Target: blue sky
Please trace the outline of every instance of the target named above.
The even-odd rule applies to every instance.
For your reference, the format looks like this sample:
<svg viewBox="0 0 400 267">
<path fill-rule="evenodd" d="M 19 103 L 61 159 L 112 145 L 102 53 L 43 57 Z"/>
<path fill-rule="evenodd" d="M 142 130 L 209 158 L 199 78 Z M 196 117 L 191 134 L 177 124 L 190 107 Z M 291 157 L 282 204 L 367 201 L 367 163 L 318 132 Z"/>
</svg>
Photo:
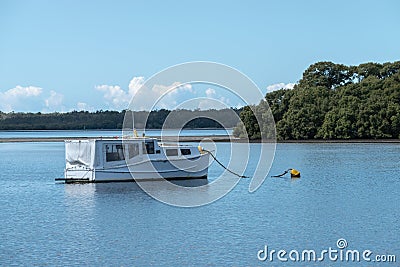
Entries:
<svg viewBox="0 0 400 267">
<path fill-rule="evenodd" d="M 75 109 L 124 109 L 129 96 L 129 85 L 133 82 L 139 82 L 172 65 L 190 61 L 211 61 L 226 64 L 241 71 L 252 79 L 263 92 L 283 86 L 289 87 L 300 79 L 303 71 L 311 64 L 318 61 L 329 61 L 351 65 L 367 62 L 399 61 L 400 45 L 400 26 L 400 1 L 350 1 L 145 1 L 13 1 L 1 0 L 0 5 L 0 111 L 29 111 L 36 112 L 67 111 Z M 224 98 L 229 105 L 236 106 L 236 102 L 214 88 L 207 91 L 220 99 Z M 194 96 L 208 96 L 205 87 L 197 90 Z M 194 90 L 182 93 L 187 99 Z"/>
</svg>

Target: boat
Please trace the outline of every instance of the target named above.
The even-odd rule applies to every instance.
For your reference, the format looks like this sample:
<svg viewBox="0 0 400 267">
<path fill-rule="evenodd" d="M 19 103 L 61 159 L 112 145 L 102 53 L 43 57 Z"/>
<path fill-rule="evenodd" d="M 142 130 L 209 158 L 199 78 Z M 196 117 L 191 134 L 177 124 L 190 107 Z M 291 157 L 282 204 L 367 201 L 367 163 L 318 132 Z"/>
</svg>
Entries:
<svg viewBox="0 0 400 267">
<path fill-rule="evenodd" d="M 64 178 L 57 178 L 56 180 L 62 180 L 67 183 L 80 182 L 110 182 L 133 181 L 152 181 L 162 179 L 172 180 L 175 179 L 207 179 L 209 162 L 209 154 L 200 147 L 187 145 L 158 142 L 157 138 L 142 137 L 117 138 L 105 138 L 74 140 L 65 140 L 65 149 L 66 165 L 64 173 Z"/>
</svg>

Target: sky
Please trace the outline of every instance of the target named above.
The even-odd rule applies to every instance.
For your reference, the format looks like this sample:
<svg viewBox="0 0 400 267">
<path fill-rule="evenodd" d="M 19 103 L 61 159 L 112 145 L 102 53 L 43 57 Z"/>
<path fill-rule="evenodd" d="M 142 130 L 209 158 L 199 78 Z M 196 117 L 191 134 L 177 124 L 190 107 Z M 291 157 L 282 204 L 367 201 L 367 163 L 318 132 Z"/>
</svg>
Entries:
<svg viewBox="0 0 400 267">
<path fill-rule="evenodd" d="M 228 65 L 244 73 L 259 87 L 263 94 L 283 87 L 290 88 L 300 79 L 303 72 L 310 64 L 320 61 L 329 61 L 349 65 L 356 65 L 367 62 L 391 62 L 400 60 L 400 15 L 400 0 L 383 0 L 287 1 L 214 1 L 88 1 L 40 0 L 34 1 L 0 0 L 0 112 L 65 112 L 73 110 L 121 110 L 127 107 L 137 88 L 155 74 L 171 66 L 192 61 L 210 61 Z M 215 98 L 232 107 L 243 105 L 222 90 L 211 86 L 188 86 L 171 97 L 160 107 L 173 108 L 173 103 L 194 97 Z M 199 108 L 209 108 L 213 106 L 204 105 Z M 160 86 L 171 87 L 172 83 Z"/>
</svg>

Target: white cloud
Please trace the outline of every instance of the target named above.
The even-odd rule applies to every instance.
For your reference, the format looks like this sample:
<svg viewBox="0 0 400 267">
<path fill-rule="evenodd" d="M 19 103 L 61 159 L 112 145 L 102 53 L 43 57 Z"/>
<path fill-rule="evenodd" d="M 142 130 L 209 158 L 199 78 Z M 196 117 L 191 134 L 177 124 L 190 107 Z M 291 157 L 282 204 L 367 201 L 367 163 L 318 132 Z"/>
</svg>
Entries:
<svg viewBox="0 0 400 267">
<path fill-rule="evenodd" d="M 121 108 L 126 108 L 131 98 L 129 92 L 125 92 L 120 86 L 100 85 L 95 86 L 95 89 L 104 92 L 104 97 L 106 101 L 107 104 L 111 107 L 120 109 Z"/>
<path fill-rule="evenodd" d="M 77 102 L 76 106 L 74 108 L 70 109 L 70 111 L 74 110 L 81 111 L 87 111 L 92 112 L 96 110 L 96 108 L 95 108 L 91 105 L 85 102 Z M 100 107 L 98 107 L 98 109 L 103 109 Z"/>
<path fill-rule="evenodd" d="M 129 95 L 134 96 L 142 86 L 143 85 L 145 80 L 144 77 L 134 77 L 130 82 L 128 87 L 129 89 Z"/>
<path fill-rule="evenodd" d="M 33 86 L 23 87 L 19 85 L 18 85 L 14 88 L 10 89 L 4 93 L 3 94 L 7 97 L 11 98 L 20 97 L 24 97 L 37 96 L 41 94 L 43 89 L 42 88 Z"/>
<path fill-rule="evenodd" d="M 77 106 L 78 111 L 88 110 L 88 104 L 84 102 L 79 102 L 78 101 Z"/>
<path fill-rule="evenodd" d="M 169 109 L 175 109 L 177 105 L 178 105 L 189 95 L 193 97 L 192 84 L 182 84 L 179 82 L 175 82 L 170 85 L 161 85 L 157 84 L 153 86 L 151 91 L 144 87 L 137 95 L 138 99 L 135 99 L 135 103 L 141 103 L 143 104 L 141 108 L 142 109 L 146 107 L 151 107 L 154 105 L 154 109 L 158 109 L 162 108 Z"/>
<path fill-rule="evenodd" d="M 127 89 L 124 89 L 118 85 L 98 85 L 94 88 L 103 93 L 103 97 L 109 109 L 121 109 L 130 108 L 135 110 L 166 109 L 186 108 L 193 109 L 198 108 L 203 109 L 214 108 L 218 109 L 232 106 L 232 103 L 238 101 L 238 97 L 229 92 L 224 89 L 209 87 L 205 87 L 202 85 L 193 85 L 189 83 L 183 84 L 179 82 L 174 82 L 168 85 L 162 84 L 149 85 L 145 83 L 144 77 L 134 77 L 130 82 Z M 86 107 L 82 105 L 81 108 Z"/>
<path fill-rule="evenodd" d="M 24 87 L 19 85 L 14 88 L 8 90 L 4 92 L 0 92 L 0 109 L 5 112 L 25 110 L 23 111 L 29 111 L 29 108 L 38 104 L 34 100 L 32 103 L 32 98 L 37 100 L 42 93 L 43 89 L 39 87 L 34 86 L 30 86 Z"/>
<path fill-rule="evenodd" d="M 106 100 L 106 104 L 111 108 L 122 109 L 127 108 L 133 96 L 135 96 L 139 91 L 144 83 L 144 77 L 134 77 L 130 82 L 128 86 L 128 91 L 123 90 L 120 86 L 116 85 L 115 86 L 111 85 L 99 85 L 95 86 L 96 90 L 104 92 L 104 99 Z"/>
<path fill-rule="evenodd" d="M 213 97 L 216 93 L 215 89 L 209 88 L 205 91 L 206 96 L 209 97 Z"/>
<path fill-rule="evenodd" d="M 231 103 L 229 98 L 222 96 L 218 99 L 221 101 L 221 102 L 227 104 L 225 105 L 230 105 Z"/>
<path fill-rule="evenodd" d="M 153 86 L 152 91 L 159 95 L 159 97 L 160 97 L 166 94 L 176 94 L 179 92 L 185 92 L 183 91 L 189 92 L 193 92 L 191 84 L 182 84 L 179 82 L 175 82 L 170 85 L 164 86 L 166 85 L 159 85 L 157 84 Z M 142 88 L 144 89 L 143 91 L 144 93 L 146 88 Z"/>
<path fill-rule="evenodd" d="M 62 103 L 63 104 L 64 95 L 63 95 L 52 90 L 50 92 L 50 96 L 44 100 L 46 108 L 47 108 L 51 111 L 63 109 Z"/>
<path fill-rule="evenodd" d="M 202 110 L 213 109 L 220 109 L 229 108 L 229 105 L 220 99 L 201 99 L 198 104 L 198 108 Z"/>
<path fill-rule="evenodd" d="M 282 83 L 276 83 L 278 84 L 274 84 L 267 86 L 267 93 L 269 93 L 277 90 L 284 89 L 293 89 L 295 85 L 295 83 L 286 83 L 288 84 Z"/>
<path fill-rule="evenodd" d="M 230 106 L 230 102 L 229 98 L 218 93 L 217 92 L 214 88 L 209 88 L 205 90 L 206 99 L 202 98 L 200 100 L 198 104 L 198 108 L 203 110 L 210 109 L 218 109 L 229 108 Z"/>
<path fill-rule="evenodd" d="M 186 83 L 187 84 L 182 84 L 177 82 L 175 83 L 174 83 L 172 87 L 176 87 L 176 89 L 171 92 L 173 93 L 184 92 L 188 92 L 193 93 L 193 91 L 192 84 Z"/>
<path fill-rule="evenodd" d="M 135 110 L 150 109 L 155 103 L 157 108 L 172 108 L 176 106 L 177 102 L 177 92 L 184 92 L 193 93 L 192 84 L 183 84 L 176 82 L 170 85 L 154 85 L 151 89 L 143 86 L 145 81 L 144 77 L 134 77 L 130 82 L 126 91 L 117 85 L 99 85 L 95 86 L 95 89 L 104 93 L 103 97 L 106 101 L 106 103 L 110 108 L 123 109 L 128 107 L 128 106 L 134 96 Z"/>
</svg>

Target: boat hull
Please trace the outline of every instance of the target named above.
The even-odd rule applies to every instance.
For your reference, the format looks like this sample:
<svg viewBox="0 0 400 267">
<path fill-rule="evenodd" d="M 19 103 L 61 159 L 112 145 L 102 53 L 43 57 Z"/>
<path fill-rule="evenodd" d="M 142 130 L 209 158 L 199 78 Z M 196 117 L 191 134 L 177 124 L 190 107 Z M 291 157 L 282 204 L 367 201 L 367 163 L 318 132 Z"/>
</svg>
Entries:
<svg viewBox="0 0 400 267">
<path fill-rule="evenodd" d="M 129 165 L 119 166 L 114 166 L 107 168 L 92 169 L 86 168 L 67 169 L 65 172 L 64 182 L 111 182 L 134 181 L 155 181 L 163 179 L 172 180 L 177 179 L 181 180 L 200 179 L 206 179 L 208 174 L 209 156 L 208 154 L 204 154 L 199 157 L 191 159 L 171 161 L 166 160 L 150 161 L 145 161 Z"/>
</svg>

